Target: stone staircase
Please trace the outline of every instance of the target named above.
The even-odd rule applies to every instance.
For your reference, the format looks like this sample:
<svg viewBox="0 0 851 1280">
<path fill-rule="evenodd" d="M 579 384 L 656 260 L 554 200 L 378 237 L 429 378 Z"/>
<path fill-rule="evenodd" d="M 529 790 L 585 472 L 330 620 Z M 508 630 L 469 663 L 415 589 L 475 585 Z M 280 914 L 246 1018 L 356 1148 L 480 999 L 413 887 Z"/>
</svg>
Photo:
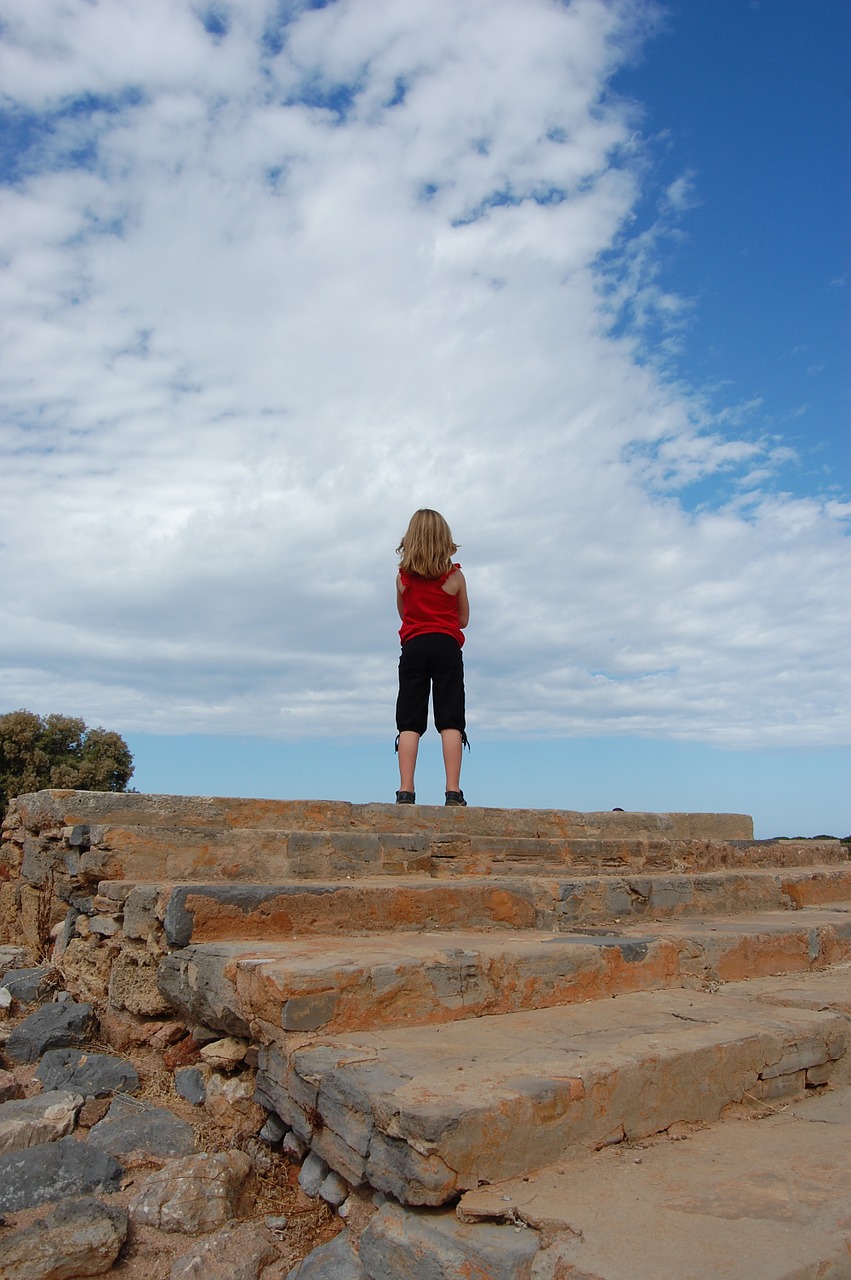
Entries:
<svg viewBox="0 0 851 1280">
<path fill-rule="evenodd" d="M 516 1225 L 535 1216 L 519 1208 L 518 1178 L 552 1201 L 556 1165 L 686 1124 L 714 1124 L 735 1103 L 768 1106 L 848 1076 L 846 1049 L 851 999 L 851 861 L 839 841 L 754 841 L 750 819 L 742 815 L 598 813 L 230 800 L 52 791 L 19 799 L 4 848 L 10 866 L 18 849 L 21 878 L 36 887 L 50 871 L 90 933 L 117 921 L 126 947 L 156 958 L 158 991 L 187 1021 L 254 1040 L 258 1048 L 257 1098 L 349 1182 L 393 1197 L 366 1231 L 361 1256 L 328 1276 L 550 1279 L 587 1273 L 557 1269 L 567 1222 L 517 1242 Z"/>
</svg>

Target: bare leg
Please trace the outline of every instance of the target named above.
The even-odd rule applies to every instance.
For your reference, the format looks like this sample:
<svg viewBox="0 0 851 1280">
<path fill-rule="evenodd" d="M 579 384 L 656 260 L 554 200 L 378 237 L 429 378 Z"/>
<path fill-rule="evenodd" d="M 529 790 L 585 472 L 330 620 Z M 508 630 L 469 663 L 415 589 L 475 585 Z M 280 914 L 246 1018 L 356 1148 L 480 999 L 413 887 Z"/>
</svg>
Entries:
<svg viewBox="0 0 851 1280">
<path fill-rule="evenodd" d="M 398 753 L 398 759 L 400 775 L 400 791 L 415 792 L 414 778 L 417 760 L 420 735 L 413 731 L 404 731 L 399 734 Z"/>
<path fill-rule="evenodd" d="M 455 728 L 441 731 L 443 757 L 446 774 L 446 791 L 460 791 L 460 779 L 463 741 L 461 732 Z"/>
</svg>

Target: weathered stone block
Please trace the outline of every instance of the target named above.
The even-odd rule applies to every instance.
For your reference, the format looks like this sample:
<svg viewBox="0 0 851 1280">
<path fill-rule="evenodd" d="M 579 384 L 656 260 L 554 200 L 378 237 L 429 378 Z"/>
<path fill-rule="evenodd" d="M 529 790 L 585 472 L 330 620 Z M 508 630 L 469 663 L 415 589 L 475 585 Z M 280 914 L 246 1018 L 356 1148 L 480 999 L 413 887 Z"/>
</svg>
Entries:
<svg viewBox="0 0 851 1280">
<path fill-rule="evenodd" d="M 372 1280 L 446 1280 L 464 1275 L 465 1280 L 530 1280 L 533 1262 L 540 1248 L 540 1240 L 536 1232 L 529 1230 L 516 1231 L 512 1226 L 470 1225 L 460 1223 L 453 1212 L 430 1214 L 385 1204 L 373 1218 L 361 1236 L 359 1253 L 361 1261 Z"/>
<path fill-rule="evenodd" d="M 128 1227 L 128 1216 L 122 1208 L 106 1206 L 92 1197 L 64 1201 L 45 1217 L 22 1229 L 0 1238 L 0 1274 L 7 1280 L 53 1280 L 100 1275 L 111 1269 L 126 1239 Z"/>
<path fill-rule="evenodd" d="M 37 1061 L 48 1049 L 68 1047 L 83 1042 L 90 1036 L 94 1026 L 94 1011 L 90 1004 L 65 1003 L 45 1005 L 30 1015 L 11 1032 L 6 1044 L 6 1054 L 12 1061 L 23 1063 Z"/>
<path fill-rule="evenodd" d="M 161 1017 L 172 1012 L 171 1005 L 159 989 L 157 977 L 157 959 L 144 948 L 136 944 L 125 943 L 112 966 L 109 981 L 109 1001 L 113 1008 L 146 1017 Z"/>
<path fill-rule="evenodd" d="M 168 1280 L 196 1280 L 201 1275 L 207 1280 L 257 1280 L 268 1265 L 280 1258 L 281 1248 L 271 1231 L 252 1223 L 230 1224 L 198 1244 L 193 1250 L 173 1263 Z"/>
<path fill-rule="evenodd" d="M 139 1089 L 139 1077 L 132 1063 L 111 1055 L 82 1053 L 75 1048 L 50 1050 L 44 1054 L 35 1074 L 45 1089 L 69 1089 L 86 1097 L 103 1097 L 118 1092 L 134 1094 Z"/>
<path fill-rule="evenodd" d="M 72 1195 L 118 1191 L 124 1171 L 121 1165 L 109 1155 L 67 1136 L 55 1142 L 0 1156 L 0 1213 L 15 1212 Z"/>
<path fill-rule="evenodd" d="M 241 1150 L 212 1154 L 202 1154 L 174 1161 L 149 1177 L 130 1204 L 130 1216 L 138 1223 L 157 1227 L 165 1231 L 197 1234 L 220 1227 L 236 1215 L 238 1201 L 243 1185 L 251 1170 L 251 1159 Z"/>
<path fill-rule="evenodd" d="M 195 1137 L 193 1127 L 166 1108 L 153 1107 L 149 1104 L 118 1098 L 113 1101 L 106 1116 L 89 1131 L 88 1145 L 118 1157 L 128 1156 L 133 1153 L 161 1156 L 186 1156 L 195 1149 Z"/>
<path fill-rule="evenodd" d="M 56 1141 L 73 1131 L 84 1098 L 77 1093 L 60 1090 L 55 1090 L 30 1098 L 7 1101 L 0 1106 L 0 1153 L 19 1151 L 42 1144 Z"/>
<path fill-rule="evenodd" d="M 372 1280 L 351 1247 L 347 1234 L 343 1232 L 332 1241 L 314 1250 L 288 1273 L 286 1280 Z"/>
</svg>

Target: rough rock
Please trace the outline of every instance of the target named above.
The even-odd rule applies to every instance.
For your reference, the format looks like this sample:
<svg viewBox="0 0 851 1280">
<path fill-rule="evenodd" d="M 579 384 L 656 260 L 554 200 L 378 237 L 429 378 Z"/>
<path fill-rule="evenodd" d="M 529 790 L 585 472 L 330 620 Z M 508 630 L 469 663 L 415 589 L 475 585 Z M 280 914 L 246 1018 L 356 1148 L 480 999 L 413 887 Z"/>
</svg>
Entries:
<svg viewBox="0 0 851 1280">
<path fill-rule="evenodd" d="M 228 1078 L 212 1074 L 207 1083 L 205 1105 L 208 1112 L 216 1120 L 255 1132 L 260 1128 L 263 1118 L 262 1109 L 253 1101 L 255 1090 L 253 1078 L 240 1077 Z"/>
<path fill-rule="evenodd" d="M 320 1187 L 328 1174 L 329 1168 L 325 1160 L 312 1150 L 306 1157 L 303 1164 L 298 1177 L 299 1185 L 307 1196 L 317 1196 Z"/>
<path fill-rule="evenodd" d="M 406 1210 L 397 1205 L 385 1204 L 367 1226 L 360 1240 L 360 1257 L 371 1280 L 424 1280 L 452 1280 L 460 1275 L 491 1280 L 529 1280 L 532 1264 L 541 1244 L 536 1232 L 505 1225 L 469 1225 L 461 1223 L 452 1211 L 434 1213 Z"/>
<path fill-rule="evenodd" d="M 76 1049 L 53 1049 L 44 1055 L 35 1073 L 45 1089 L 71 1089 L 88 1097 L 104 1097 L 115 1092 L 135 1093 L 139 1087 L 138 1073 L 129 1061 L 111 1055 L 99 1054 L 87 1054 Z"/>
<path fill-rule="evenodd" d="M 199 1067 L 189 1067 L 179 1068 L 174 1074 L 174 1087 L 179 1096 L 196 1106 L 204 1104 L 206 1098 L 207 1082 L 203 1071 Z"/>
<path fill-rule="evenodd" d="M 57 986 L 57 971 L 50 966 L 40 966 L 32 968 L 10 969 L 0 980 L 0 986 L 8 989 L 12 997 L 22 1003 L 27 1004 L 44 997 Z"/>
<path fill-rule="evenodd" d="M 200 1049 L 202 1059 L 212 1068 L 222 1070 L 234 1070 L 243 1062 L 250 1047 L 247 1041 L 233 1037 L 227 1037 L 210 1042 Z"/>
<path fill-rule="evenodd" d="M 269 1113 L 266 1118 L 266 1121 L 259 1133 L 259 1137 L 270 1145 L 274 1145 L 282 1140 L 287 1132 L 287 1127 L 275 1113 Z"/>
<path fill-rule="evenodd" d="M 332 1170 L 323 1180 L 318 1190 L 319 1197 L 333 1207 L 340 1207 L 348 1197 L 350 1190 L 349 1184 L 337 1173 Z"/>
<path fill-rule="evenodd" d="M 241 1280 L 257 1280 L 264 1267 L 280 1258 L 281 1248 L 271 1231 L 251 1223 L 229 1225 L 200 1243 L 191 1251 L 176 1261 L 171 1268 L 170 1280 Z"/>
<path fill-rule="evenodd" d="M 109 1002 L 114 1009 L 126 1011 L 137 1016 L 159 1017 L 172 1013 L 171 1006 L 160 992 L 157 985 L 157 960 L 143 947 L 125 943 L 112 966 L 109 982 Z"/>
<path fill-rule="evenodd" d="M 50 1049 L 68 1047 L 85 1041 L 92 1032 L 94 1020 L 93 1007 L 89 1004 L 68 1003 L 48 1004 L 35 1011 L 12 1031 L 6 1044 L 6 1054 L 13 1062 L 26 1063 L 37 1061 Z"/>
<path fill-rule="evenodd" d="M 184 1156 L 193 1152 L 195 1141 L 193 1127 L 169 1110 L 118 1097 L 113 1102 L 106 1116 L 90 1130 L 88 1141 L 90 1145 L 115 1156 L 126 1156 L 133 1152 L 159 1156 Z"/>
<path fill-rule="evenodd" d="M 282 1142 L 282 1151 L 296 1160 L 303 1160 L 309 1151 L 309 1144 L 297 1134 L 293 1130 L 289 1130 L 284 1136 Z"/>
<path fill-rule="evenodd" d="M 287 1280 L 370 1280 L 370 1277 L 351 1247 L 347 1234 L 343 1232 L 332 1241 L 314 1250 L 308 1255 L 288 1273 Z"/>
<path fill-rule="evenodd" d="M 76 937 L 71 938 L 62 956 L 62 968 L 68 982 L 80 999 L 92 1002 L 100 1001 L 108 988 L 109 974 L 117 949 L 117 943 L 103 944 L 100 939 L 93 936 L 88 938 Z M 76 923 L 77 929 L 84 917 L 80 916 Z"/>
<path fill-rule="evenodd" d="M 0 1105 L 0 1153 L 19 1151 L 45 1143 L 56 1141 L 72 1132 L 83 1100 L 79 1094 L 67 1091 L 52 1091 L 34 1097 L 9 1101 Z"/>
<path fill-rule="evenodd" d="M 64 1137 L 55 1142 L 0 1156 L 0 1213 L 18 1211 L 72 1195 L 118 1191 L 124 1169 L 111 1155 L 77 1141 L 72 1137 Z"/>
<path fill-rule="evenodd" d="M 123 1209 L 108 1207 L 89 1197 L 63 1202 L 45 1217 L 10 1235 L 0 1237 L 0 1275 L 5 1280 L 69 1280 L 73 1277 L 88 1277 L 102 1274 L 112 1267 L 126 1239 L 129 1218 Z"/>
<path fill-rule="evenodd" d="M 174 1161 L 148 1178 L 130 1204 L 130 1215 L 135 1222 L 156 1227 L 162 1230 L 192 1235 L 215 1229 L 234 1217 L 241 1189 L 251 1169 L 251 1161 L 243 1151 L 234 1150 L 215 1154 L 206 1153 Z"/>
</svg>

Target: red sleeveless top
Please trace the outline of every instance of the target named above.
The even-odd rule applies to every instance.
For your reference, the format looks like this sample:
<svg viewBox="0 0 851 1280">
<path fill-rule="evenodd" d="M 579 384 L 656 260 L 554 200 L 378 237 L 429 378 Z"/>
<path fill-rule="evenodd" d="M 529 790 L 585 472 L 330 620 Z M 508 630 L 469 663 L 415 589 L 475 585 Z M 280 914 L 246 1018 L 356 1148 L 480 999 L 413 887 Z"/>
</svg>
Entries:
<svg viewBox="0 0 851 1280">
<path fill-rule="evenodd" d="M 459 624 L 458 597 L 443 590 L 443 585 L 454 572 L 461 568 L 460 564 L 454 564 L 448 572 L 437 579 L 428 579 L 400 570 L 400 576 L 404 589 L 402 596 L 404 618 L 399 633 L 402 644 L 418 635 L 441 633 L 454 637 L 461 647 L 464 643 L 464 635 Z"/>
</svg>

